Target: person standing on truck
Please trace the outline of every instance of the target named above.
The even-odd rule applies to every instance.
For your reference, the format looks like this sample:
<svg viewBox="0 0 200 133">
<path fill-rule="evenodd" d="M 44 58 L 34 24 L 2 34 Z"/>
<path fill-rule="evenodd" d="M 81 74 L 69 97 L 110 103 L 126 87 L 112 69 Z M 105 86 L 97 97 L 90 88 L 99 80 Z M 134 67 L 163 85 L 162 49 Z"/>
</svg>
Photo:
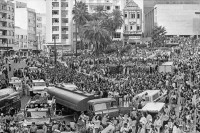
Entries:
<svg viewBox="0 0 200 133">
<path fill-rule="evenodd" d="M 47 127 L 46 123 L 44 123 L 43 128 L 43 133 L 47 133 L 48 130 Z"/>
<path fill-rule="evenodd" d="M 30 133 L 36 133 L 37 131 L 38 130 L 36 124 L 35 126 L 35 122 L 32 122 L 32 124 L 30 128 Z"/>
</svg>

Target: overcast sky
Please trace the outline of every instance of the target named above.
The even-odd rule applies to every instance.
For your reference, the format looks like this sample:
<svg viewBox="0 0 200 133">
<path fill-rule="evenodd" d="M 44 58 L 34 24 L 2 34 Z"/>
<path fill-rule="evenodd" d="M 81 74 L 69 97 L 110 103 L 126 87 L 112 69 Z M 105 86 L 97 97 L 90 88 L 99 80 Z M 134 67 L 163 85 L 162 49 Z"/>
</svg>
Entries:
<svg viewBox="0 0 200 133">
<path fill-rule="evenodd" d="M 29 8 L 35 9 L 37 13 L 46 13 L 46 5 L 45 0 L 16 0 L 14 1 L 26 2 Z"/>
</svg>

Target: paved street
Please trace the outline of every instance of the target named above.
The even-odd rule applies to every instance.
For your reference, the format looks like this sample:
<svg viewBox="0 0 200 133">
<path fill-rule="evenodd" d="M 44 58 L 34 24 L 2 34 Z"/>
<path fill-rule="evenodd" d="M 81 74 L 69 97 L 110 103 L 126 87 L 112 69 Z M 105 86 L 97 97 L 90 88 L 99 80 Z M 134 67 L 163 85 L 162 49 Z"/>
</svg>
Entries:
<svg viewBox="0 0 200 133">
<path fill-rule="evenodd" d="M 26 63 L 25 60 L 23 60 L 19 63 L 14 63 L 14 60 L 10 60 L 9 62 L 6 66 L 7 66 L 7 69 L 9 65 L 8 64 L 12 64 L 11 65 L 11 71 L 9 73 L 9 80 L 12 76 L 13 78 L 13 73 L 14 69 L 17 69 L 26 67 Z"/>
</svg>

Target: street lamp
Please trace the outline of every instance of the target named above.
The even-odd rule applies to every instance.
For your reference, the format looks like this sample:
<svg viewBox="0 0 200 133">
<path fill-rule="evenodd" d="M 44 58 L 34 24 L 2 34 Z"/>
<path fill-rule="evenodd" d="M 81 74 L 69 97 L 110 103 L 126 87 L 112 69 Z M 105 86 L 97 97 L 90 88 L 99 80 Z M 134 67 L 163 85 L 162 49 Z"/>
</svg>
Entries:
<svg viewBox="0 0 200 133">
<path fill-rule="evenodd" d="M 6 53 L 7 58 L 8 56 L 8 40 L 7 38 L 7 42 Z"/>
<path fill-rule="evenodd" d="M 78 33 L 77 28 L 77 23 L 75 19 L 75 24 L 76 36 L 76 41 L 75 52 L 77 58 L 77 31 Z M 75 10 L 77 10 L 77 0 L 75 0 Z"/>
</svg>

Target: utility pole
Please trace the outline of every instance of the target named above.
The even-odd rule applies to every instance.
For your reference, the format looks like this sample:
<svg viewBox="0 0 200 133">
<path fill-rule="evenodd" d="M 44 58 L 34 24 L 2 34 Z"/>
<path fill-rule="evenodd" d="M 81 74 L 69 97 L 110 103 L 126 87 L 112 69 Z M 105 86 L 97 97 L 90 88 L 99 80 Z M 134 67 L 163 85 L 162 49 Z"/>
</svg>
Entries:
<svg viewBox="0 0 200 133">
<path fill-rule="evenodd" d="M 8 38 L 7 40 L 7 46 L 6 51 L 7 49 L 6 53 L 7 58 L 8 56 Z"/>
<path fill-rule="evenodd" d="M 75 19 L 75 25 L 76 35 L 76 39 L 75 52 L 77 58 L 77 33 L 78 35 L 77 26 L 77 21 Z M 77 11 L 77 0 L 75 0 L 75 8 Z"/>
<path fill-rule="evenodd" d="M 54 55 L 55 59 L 54 57 L 54 64 L 56 68 L 57 60 L 57 55 L 56 42 L 56 36 L 54 36 Z"/>
<path fill-rule="evenodd" d="M 56 75 L 57 71 L 57 56 L 56 43 L 56 36 L 54 36 L 54 58 L 55 56 L 54 60 L 55 58 L 54 63 L 54 69 L 55 73 L 54 80 L 55 78 L 54 82 L 55 82 L 57 78 L 57 73 Z"/>
</svg>

